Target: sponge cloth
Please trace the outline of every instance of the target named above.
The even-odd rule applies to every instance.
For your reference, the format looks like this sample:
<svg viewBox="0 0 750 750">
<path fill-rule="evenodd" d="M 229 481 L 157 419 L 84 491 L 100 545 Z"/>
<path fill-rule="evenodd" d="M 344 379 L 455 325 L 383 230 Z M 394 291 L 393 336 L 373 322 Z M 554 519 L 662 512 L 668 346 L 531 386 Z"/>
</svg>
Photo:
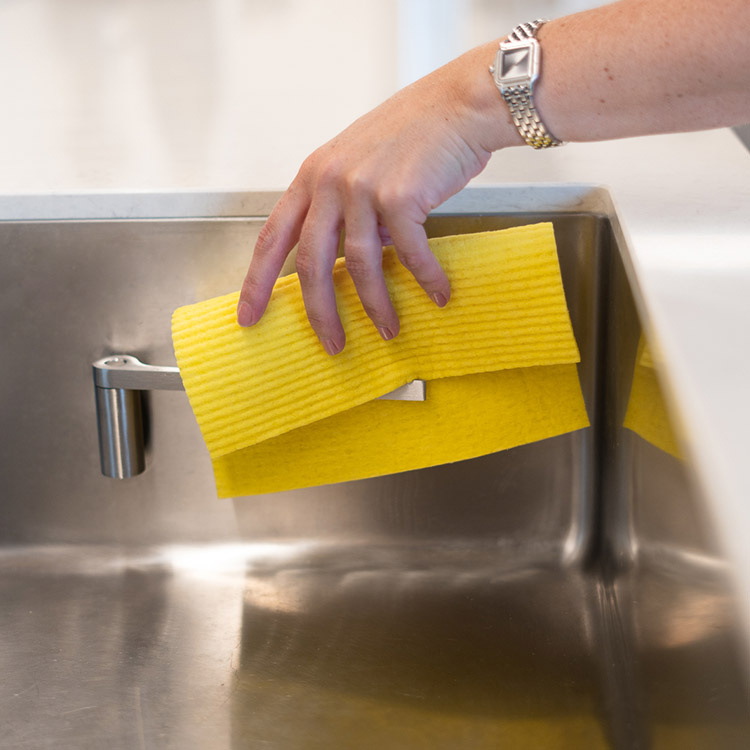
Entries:
<svg viewBox="0 0 750 750">
<path fill-rule="evenodd" d="M 384 248 L 383 268 L 388 288 L 401 322 L 401 335 L 385 343 L 365 313 L 341 258 L 333 271 L 338 309 L 348 338 L 344 352 L 332 358 L 326 355 L 308 324 L 297 274 L 281 278 L 275 286 L 266 314 L 256 326 L 244 330 L 236 324 L 237 293 L 180 308 L 173 315 L 173 343 L 183 382 L 213 461 L 219 496 L 255 494 L 368 477 L 473 457 L 588 426 L 575 365 L 579 358 L 562 287 L 552 225 L 547 223 L 521 228 L 433 239 L 429 245 L 451 280 L 452 297 L 442 310 L 430 301 L 390 248 Z M 427 380 L 427 402 L 372 401 L 416 377 Z"/>
<path fill-rule="evenodd" d="M 639 342 L 628 404 L 623 426 L 633 431 L 652 445 L 682 461 L 681 449 L 673 428 L 659 383 L 653 358 L 643 334 Z"/>
</svg>

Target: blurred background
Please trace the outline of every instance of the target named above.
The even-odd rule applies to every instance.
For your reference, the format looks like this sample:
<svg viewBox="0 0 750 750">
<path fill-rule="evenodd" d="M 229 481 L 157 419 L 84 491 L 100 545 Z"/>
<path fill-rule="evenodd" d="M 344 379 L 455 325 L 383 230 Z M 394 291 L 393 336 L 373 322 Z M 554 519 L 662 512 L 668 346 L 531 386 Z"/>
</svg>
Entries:
<svg viewBox="0 0 750 750">
<path fill-rule="evenodd" d="M 0 0 L 0 194 L 86 190 L 281 189 L 292 180 L 301 161 L 314 149 L 398 89 L 474 45 L 505 35 L 515 24 L 538 17 L 552 18 L 604 3 L 588 0 L 87 0 Z"/>
</svg>

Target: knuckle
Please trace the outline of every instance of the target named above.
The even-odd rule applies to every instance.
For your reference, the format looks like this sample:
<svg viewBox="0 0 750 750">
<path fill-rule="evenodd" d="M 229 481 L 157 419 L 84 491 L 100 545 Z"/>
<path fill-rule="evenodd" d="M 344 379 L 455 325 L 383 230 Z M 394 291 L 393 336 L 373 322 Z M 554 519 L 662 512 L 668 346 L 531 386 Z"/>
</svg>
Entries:
<svg viewBox="0 0 750 750">
<path fill-rule="evenodd" d="M 373 272 L 373 268 L 362 251 L 362 246 L 345 242 L 345 262 L 346 268 L 350 276 L 356 281 L 365 279 Z"/>
<path fill-rule="evenodd" d="M 317 181 L 321 171 L 329 159 L 328 151 L 325 146 L 321 146 L 305 158 L 301 165 L 293 183 L 298 183 L 306 190 L 311 188 Z"/>
<path fill-rule="evenodd" d="M 345 180 L 343 176 L 343 168 L 338 158 L 330 157 L 324 163 L 319 166 L 317 174 L 317 188 L 325 190 L 337 190 Z"/>
<path fill-rule="evenodd" d="M 355 198 L 362 199 L 370 198 L 374 194 L 374 190 L 372 182 L 368 176 L 359 168 L 349 172 L 345 177 L 344 183 L 348 194 Z"/>
<path fill-rule="evenodd" d="M 317 163 L 320 157 L 318 149 L 307 156 L 302 163 L 292 184 L 299 182 L 304 184 L 312 173 L 313 175 L 317 170 Z"/>
<path fill-rule="evenodd" d="M 296 270 L 301 280 L 306 281 L 313 281 L 317 279 L 319 275 L 319 264 L 314 255 L 300 246 L 295 260 Z"/>
<path fill-rule="evenodd" d="M 413 273 L 415 272 L 419 272 L 425 269 L 426 265 L 424 256 L 420 252 L 413 250 L 400 250 L 398 254 L 399 259 L 403 266 Z"/>
<path fill-rule="evenodd" d="M 260 229 L 256 242 L 254 250 L 254 255 L 261 257 L 267 255 L 277 243 L 278 239 L 278 232 L 273 222 L 269 220 Z"/>
<path fill-rule="evenodd" d="M 402 187 L 389 185 L 380 189 L 377 194 L 378 203 L 384 213 L 388 214 L 403 213 L 405 208 L 411 199 L 408 190 Z"/>
</svg>

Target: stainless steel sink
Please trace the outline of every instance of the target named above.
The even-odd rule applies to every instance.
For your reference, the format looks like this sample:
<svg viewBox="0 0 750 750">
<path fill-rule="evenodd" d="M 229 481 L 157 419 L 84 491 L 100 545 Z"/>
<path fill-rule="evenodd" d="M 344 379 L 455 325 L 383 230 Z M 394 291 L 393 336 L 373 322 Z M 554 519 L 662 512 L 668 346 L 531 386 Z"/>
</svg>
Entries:
<svg viewBox="0 0 750 750">
<path fill-rule="evenodd" d="M 253 215 L 0 223 L 0 331 L 3 450 L 0 456 L 0 748 L 599 748 L 747 748 L 750 744 L 747 666 L 731 568 L 712 532 L 712 520 L 686 463 L 623 426 L 642 331 L 637 288 L 620 228 L 606 190 L 581 186 L 466 190 L 427 222 L 431 235 L 499 228 L 548 218 L 555 224 L 565 288 L 582 359 L 579 371 L 592 426 L 586 430 L 474 460 L 389 477 L 232 501 L 216 501 L 208 457 L 183 392 L 147 393 L 147 471 L 122 482 L 100 475 L 91 361 L 125 351 L 153 364 L 173 365 L 168 322 L 175 306 L 237 289 L 272 196 L 256 197 Z"/>
</svg>

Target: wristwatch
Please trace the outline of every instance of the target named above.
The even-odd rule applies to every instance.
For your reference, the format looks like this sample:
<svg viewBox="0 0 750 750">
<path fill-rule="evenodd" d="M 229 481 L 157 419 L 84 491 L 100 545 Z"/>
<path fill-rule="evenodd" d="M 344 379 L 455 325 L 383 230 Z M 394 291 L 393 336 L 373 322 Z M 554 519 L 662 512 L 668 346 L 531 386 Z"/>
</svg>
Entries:
<svg viewBox="0 0 750 750">
<path fill-rule="evenodd" d="M 541 51 L 539 42 L 535 37 L 538 30 L 548 19 L 538 19 L 534 21 L 516 26 L 504 42 L 500 42 L 494 65 L 489 68 L 496 85 L 507 104 L 516 127 L 527 144 L 537 149 L 565 145 L 550 133 L 541 120 L 535 108 L 533 100 L 533 88 L 540 74 Z"/>
</svg>

